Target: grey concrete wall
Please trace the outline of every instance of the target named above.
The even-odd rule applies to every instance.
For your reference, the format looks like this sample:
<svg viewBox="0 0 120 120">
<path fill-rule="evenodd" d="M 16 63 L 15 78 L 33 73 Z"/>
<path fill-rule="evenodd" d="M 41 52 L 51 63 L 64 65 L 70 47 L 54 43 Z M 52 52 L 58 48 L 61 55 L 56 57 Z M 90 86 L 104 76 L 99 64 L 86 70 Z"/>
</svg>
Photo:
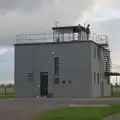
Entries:
<svg viewBox="0 0 120 120">
<path fill-rule="evenodd" d="M 32 46 L 28 46 L 24 47 L 17 46 L 16 48 L 15 46 L 15 96 L 18 97 L 31 97 L 36 96 L 36 89 L 35 91 L 36 85 L 36 81 L 34 80 L 29 80 L 28 77 L 28 73 L 33 71 L 34 61 L 35 63 L 34 58 L 34 48 Z"/>
<path fill-rule="evenodd" d="M 104 73 L 105 73 L 104 61 L 103 56 L 104 58 L 103 49 L 104 48 L 100 48 L 100 57 L 98 60 L 97 52 L 97 48 L 99 48 L 98 45 L 97 45 L 93 43 L 92 45 L 91 43 L 91 64 L 92 80 L 92 96 L 94 97 L 109 96 L 110 94 L 110 85 L 108 83 L 108 77 L 106 77 Z M 98 85 L 97 78 L 97 74 L 98 72 L 100 76 L 99 79 L 100 80 L 99 83 Z M 94 71 L 96 74 L 96 81 L 94 84 Z M 94 48 L 96 48 L 96 57 L 95 59 L 94 52 Z M 102 87 L 102 83 L 103 81 L 103 85 Z"/>
<path fill-rule="evenodd" d="M 108 84 L 108 77 L 105 77 L 103 83 L 104 81 L 104 96 L 111 96 L 111 86 L 112 85 Z"/>
<path fill-rule="evenodd" d="M 97 45 L 93 43 L 92 45 L 91 43 L 91 65 L 92 79 L 92 96 L 95 97 L 100 97 L 101 95 L 101 84 L 99 83 L 98 85 L 97 74 L 98 72 L 100 75 L 100 60 L 98 60 L 97 51 L 98 45 Z M 95 73 L 95 83 L 94 80 L 94 71 Z M 94 48 L 95 50 L 95 54 L 96 54 L 94 57 Z"/>
<path fill-rule="evenodd" d="M 90 66 L 90 46 L 91 42 L 78 42 L 80 43 L 75 43 L 55 44 L 45 44 L 31 45 L 27 45 L 15 46 L 15 93 L 16 97 L 35 97 L 36 95 L 40 95 L 40 88 L 38 88 L 38 85 L 40 85 L 40 72 L 48 72 L 49 74 L 49 81 L 48 90 L 49 92 L 53 92 L 55 97 L 91 97 L 92 93 L 91 82 L 91 77 L 92 79 Z M 53 68 L 53 59 L 52 52 L 55 52 L 55 56 L 58 56 L 60 60 L 60 84 L 56 85 L 57 84 L 53 84 L 53 78 L 52 74 Z M 28 81 L 27 75 L 30 71 L 34 73 L 34 79 L 30 81 L 29 79 Z M 65 80 L 71 80 L 73 84 L 63 84 L 62 81 Z"/>
</svg>

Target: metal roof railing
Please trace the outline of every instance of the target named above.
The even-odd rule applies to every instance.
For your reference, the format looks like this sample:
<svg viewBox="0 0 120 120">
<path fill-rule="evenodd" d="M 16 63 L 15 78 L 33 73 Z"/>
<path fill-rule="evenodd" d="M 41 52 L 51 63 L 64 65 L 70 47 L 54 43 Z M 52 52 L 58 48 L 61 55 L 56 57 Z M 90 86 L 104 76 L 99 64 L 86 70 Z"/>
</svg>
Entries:
<svg viewBox="0 0 120 120">
<path fill-rule="evenodd" d="M 93 33 L 90 35 L 90 40 L 91 40 L 97 43 L 98 44 L 108 44 L 108 36 L 106 35 L 97 35 Z"/>
<path fill-rule="evenodd" d="M 49 42 L 53 42 L 53 33 L 42 33 L 40 34 L 24 34 L 16 35 L 16 43 L 19 43 L 17 44 L 22 43 L 40 43 Z"/>
<path fill-rule="evenodd" d="M 24 34 L 16 35 L 16 44 L 25 43 L 42 43 L 53 42 L 57 42 L 52 39 L 54 38 L 58 39 L 56 38 L 60 37 L 60 39 L 62 39 L 62 37 L 58 36 L 57 37 L 57 33 L 54 37 L 53 34 L 53 33 L 43 33 L 39 34 Z M 74 40 L 87 40 L 91 40 L 97 43 L 98 44 L 108 44 L 108 37 L 105 35 L 97 35 L 93 33 L 94 34 L 90 34 L 89 37 L 89 39 L 87 39 L 87 35 L 83 35 L 82 34 L 81 39 L 78 38 L 80 37 L 76 36 L 74 38 Z M 73 34 L 71 33 L 70 35 L 69 33 L 67 37 L 66 35 L 64 39 L 65 40 L 59 40 L 63 42 L 66 41 L 73 41 L 73 37 L 71 37 L 69 36 Z"/>
</svg>

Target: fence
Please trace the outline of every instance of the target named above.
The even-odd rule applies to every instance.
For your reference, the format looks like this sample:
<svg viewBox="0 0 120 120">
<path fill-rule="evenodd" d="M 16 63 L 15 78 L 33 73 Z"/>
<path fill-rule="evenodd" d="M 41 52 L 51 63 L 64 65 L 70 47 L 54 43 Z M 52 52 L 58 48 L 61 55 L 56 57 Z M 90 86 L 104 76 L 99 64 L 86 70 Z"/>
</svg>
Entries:
<svg viewBox="0 0 120 120">
<path fill-rule="evenodd" d="M 0 85 L 0 97 L 3 96 L 13 97 L 14 95 L 14 88 L 12 87 L 1 87 Z"/>
<path fill-rule="evenodd" d="M 113 86 L 112 88 L 113 92 L 119 92 L 120 94 L 120 86 Z"/>
<path fill-rule="evenodd" d="M 112 84 L 111 89 L 111 97 L 116 97 L 114 98 L 120 97 L 120 86 L 113 86 Z"/>
</svg>

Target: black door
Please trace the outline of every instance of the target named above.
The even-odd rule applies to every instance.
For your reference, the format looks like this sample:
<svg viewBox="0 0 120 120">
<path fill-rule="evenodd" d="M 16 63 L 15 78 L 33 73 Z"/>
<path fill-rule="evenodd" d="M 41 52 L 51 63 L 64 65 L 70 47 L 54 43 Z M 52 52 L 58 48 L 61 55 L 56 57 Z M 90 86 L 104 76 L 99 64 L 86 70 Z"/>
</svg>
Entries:
<svg viewBox="0 0 120 120">
<path fill-rule="evenodd" d="M 40 75 L 41 80 L 40 81 L 40 95 L 42 96 L 46 96 L 48 93 L 48 73 L 46 72 L 41 72 Z"/>
</svg>

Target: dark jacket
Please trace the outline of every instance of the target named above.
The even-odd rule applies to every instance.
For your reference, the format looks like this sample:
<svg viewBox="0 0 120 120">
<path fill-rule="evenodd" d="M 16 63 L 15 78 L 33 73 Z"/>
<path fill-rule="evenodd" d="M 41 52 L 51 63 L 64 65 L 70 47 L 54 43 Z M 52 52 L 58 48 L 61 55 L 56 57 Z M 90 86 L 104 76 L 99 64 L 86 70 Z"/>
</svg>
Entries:
<svg viewBox="0 0 120 120">
<path fill-rule="evenodd" d="M 87 30 L 87 34 L 90 34 L 90 30 L 88 26 L 86 29 Z"/>
</svg>

